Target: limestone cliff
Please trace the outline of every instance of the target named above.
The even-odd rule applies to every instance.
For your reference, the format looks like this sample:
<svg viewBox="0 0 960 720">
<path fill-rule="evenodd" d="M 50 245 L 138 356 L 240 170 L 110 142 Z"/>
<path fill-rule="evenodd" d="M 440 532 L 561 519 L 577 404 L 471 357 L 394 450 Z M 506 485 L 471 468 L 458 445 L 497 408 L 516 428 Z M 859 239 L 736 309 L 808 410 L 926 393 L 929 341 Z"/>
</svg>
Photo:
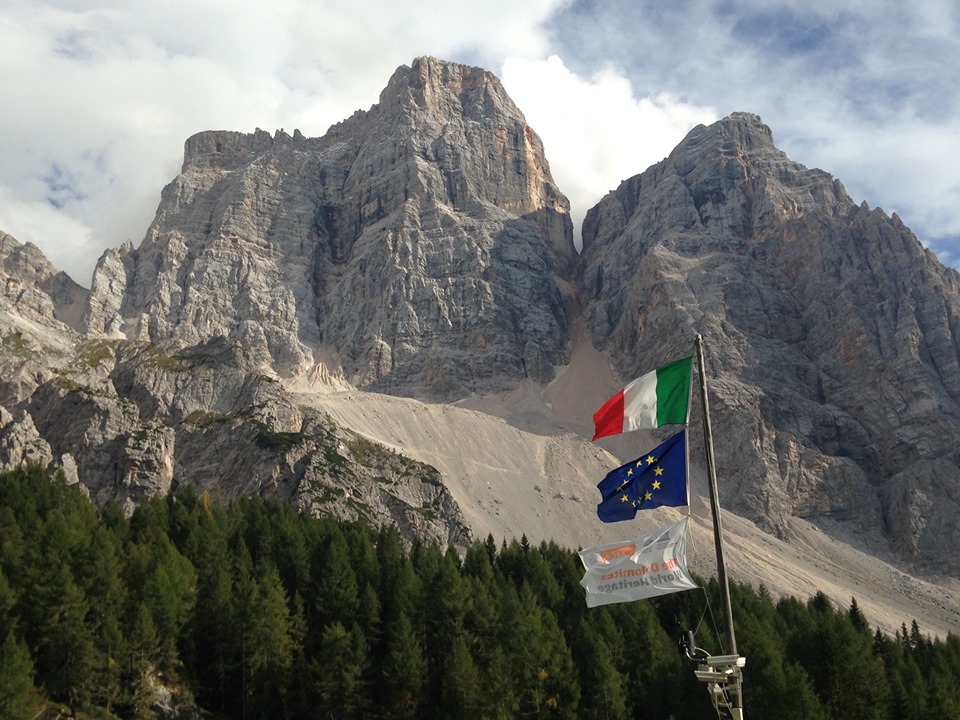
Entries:
<svg viewBox="0 0 960 720">
<path fill-rule="evenodd" d="M 0 406 L 12 407 L 30 397 L 39 385 L 52 377 L 57 369 L 70 363 L 74 344 L 79 337 L 72 327 L 78 325 L 79 309 L 87 293 L 64 273 L 56 270 L 38 248 L 30 243 L 22 244 L 0 230 L 0 343 Z"/>
<path fill-rule="evenodd" d="M 260 363 L 287 378 L 302 376 L 322 361 L 360 388 L 444 399 L 508 388 L 524 378 L 546 383 L 565 358 L 571 300 L 567 284 L 576 258 L 567 201 L 553 182 L 541 143 L 491 72 L 422 57 L 394 73 L 376 105 L 336 125 L 320 138 L 265 133 L 203 132 L 187 140 L 182 173 L 164 190 L 158 212 L 140 248 L 129 244 L 103 255 L 94 274 L 84 327 L 91 332 L 137 340 L 175 340 L 188 346 L 222 334 L 243 343 Z"/>
<path fill-rule="evenodd" d="M 790 516 L 812 519 L 840 535 L 880 547 L 889 542 L 898 556 L 927 571 L 960 573 L 960 558 L 948 548 L 960 547 L 960 458 L 954 445 L 960 426 L 960 275 L 942 265 L 897 218 L 855 203 L 831 175 L 794 163 L 775 147 L 771 131 L 754 115 L 738 113 L 708 127 L 696 127 L 665 160 L 627 181 L 590 211 L 584 223 L 582 280 L 588 296 L 588 325 L 596 346 L 607 348 L 620 376 L 627 379 L 666 360 L 691 353 L 695 333 L 705 338 L 720 489 L 723 505 L 783 534 Z"/>
<path fill-rule="evenodd" d="M 302 411 L 278 381 L 258 373 L 255 361 L 237 343 L 220 338 L 189 348 L 174 349 L 142 342 L 99 339 L 79 342 L 75 361 L 42 385 L 18 409 L 20 420 L 0 407 L 0 466 L 9 467 L 31 459 L 54 470 L 61 466 L 74 481 L 79 478 L 98 508 L 113 502 L 128 514 L 144 499 L 165 494 L 180 484 L 187 484 L 223 503 L 251 494 L 289 502 L 308 513 L 396 526 L 409 541 L 417 537 L 463 548 L 470 536 L 459 507 L 443 485 L 436 470 L 370 442 L 330 422 L 323 414 Z"/>
</svg>

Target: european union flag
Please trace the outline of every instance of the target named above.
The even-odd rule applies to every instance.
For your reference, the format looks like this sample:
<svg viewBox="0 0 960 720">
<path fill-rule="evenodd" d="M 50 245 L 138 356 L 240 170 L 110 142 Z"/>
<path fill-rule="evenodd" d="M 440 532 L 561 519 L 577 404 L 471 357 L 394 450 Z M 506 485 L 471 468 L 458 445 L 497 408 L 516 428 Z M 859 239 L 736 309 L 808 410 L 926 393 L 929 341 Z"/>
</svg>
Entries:
<svg viewBox="0 0 960 720">
<path fill-rule="evenodd" d="M 610 472 L 598 485 L 603 499 L 597 507 L 598 517 L 604 522 L 615 522 L 635 518 L 637 510 L 654 508 L 662 506 L 682 506 L 688 504 L 685 430 L 681 430 L 649 453 Z"/>
</svg>

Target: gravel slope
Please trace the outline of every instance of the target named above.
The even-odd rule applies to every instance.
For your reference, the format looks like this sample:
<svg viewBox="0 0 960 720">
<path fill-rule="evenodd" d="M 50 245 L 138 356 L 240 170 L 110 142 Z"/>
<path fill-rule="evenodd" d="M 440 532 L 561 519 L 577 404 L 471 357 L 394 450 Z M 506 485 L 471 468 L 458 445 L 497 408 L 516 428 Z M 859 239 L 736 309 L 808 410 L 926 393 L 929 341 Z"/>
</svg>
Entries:
<svg viewBox="0 0 960 720">
<path fill-rule="evenodd" d="M 663 508 L 639 513 L 635 521 L 605 524 L 596 519 L 597 484 L 611 468 L 654 447 L 658 441 L 643 430 L 591 443 L 590 414 L 616 387 L 599 352 L 579 347 L 569 365 L 548 389 L 528 384 L 505 396 L 466 399 L 456 404 L 426 404 L 415 400 L 342 389 L 343 385 L 318 386 L 298 394 L 299 403 L 328 413 L 336 422 L 401 453 L 438 468 L 477 538 L 492 535 L 498 544 L 525 535 L 531 543 L 551 540 L 571 549 L 628 540 L 654 528 L 673 522 L 687 512 L 687 508 Z M 723 512 L 724 551 L 729 575 L 738 581 L 765 585 L 774 596 L 791 595 L 805 600 L 820 589 L 839 607 L 846 609 L 854 596 L 871 625 L 891 634 L 916 619 L 922 632 L 939 637 L 960 631 L 960 583 L 955 578 L 922 580 L 860 550 L 805 522 L 794 520 L 789 544 L 767 534 L 740 517 Z M 695 465 L 696 448 L 691 447 L 691 532 L 688 542 L 688 568 L 706 578 L 716 574 L 716 561 L 705 473 Z M 721 608 L 710 608 L 719 623 Z"/>
</svg>

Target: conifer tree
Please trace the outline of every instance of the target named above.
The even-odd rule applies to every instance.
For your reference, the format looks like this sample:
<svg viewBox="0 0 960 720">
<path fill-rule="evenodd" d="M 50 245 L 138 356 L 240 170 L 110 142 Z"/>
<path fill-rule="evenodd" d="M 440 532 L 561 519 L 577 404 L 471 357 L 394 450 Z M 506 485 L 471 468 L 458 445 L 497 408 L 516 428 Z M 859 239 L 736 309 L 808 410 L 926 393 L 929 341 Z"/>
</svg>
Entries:
<svg viewBox="0 0 960 720">
<path fill-rule="evenodd" d="M 292 664 L 294 651 L 293 630 L 293 620 L 285 591 L 276 568 L 270 562 L 262 562 L 257 571 L 256 581 L 243 612 L 247 689 L 250 697 L 254 699 L 249 708 L 254 717 L 266 717 L 272 715 L 275 709 L 282 706 L 284 696 L 288 687 L 288 672 Z"/>
<path fill-rule="evenodd" d="M 46 589 L 41 604 L 39 623 L 36 629 L 37 640 L 35 662 L 40 681 L 53 698 L 67 703 L 74 708 L 82 707 L 89 701 L 96 653 L 93 636 L 86 622 L 89 605 L 66 567 L 62 566 L 54 572 L 56 578 Z"/>
<path fill-rule="evenodd" d="M 149 717 L 149 710 L 154 698 L 153 687 L 157 672 L 157 663 L 160 657 L 160 642 L 149 610 L 146 604 L 142 602 L 136 608 L 127 643 L 127 656 L 123 676 L 127 692 L 127 704 L 133 717 Z"/>
<path fill-rule="evenodd" d="M 0 637 L 4 637 L 13 630 L 15 623 L 14 609 L 17 603 L 17 597 L 16 592 L 7 579 L 6 575 L 0 563 Z"/>
<path fill-rule="evenodd" d="M 468 636 L 463 632 L 457 632 L 450 640 L 442 680 L 439 706 L 440 710 L 439 716 L 453 720 L 477 720 L 481 719 L 483 685 L 480 673 L 470 651 Z"/>
<path fill-rule="evenodd" d="M 314 549 L 310 573 L 315 589 L 313 594 L 314 612 L 311 620 L 321 627 L 338 621 L 345 627 L 350 627 L 357 618 L 360 591 L 350 557 L 349 548 L 342 532 L 336 527 L 328 536 L 325 542 Z"/>
<path fill-rule="evenodd" d="M 582 716 L 585 720 L 622 720 L 630 717 L 625 677 L 615 665 L 613 655 L 606 641 L 601 637 L 594 635 L 583 628 L 581 632 L 585 635 L 584 648 L 590 660 L 583 669 L 586 676 L 583 683 Z"/>
<path fill-rule="evenodd" d="M 237 614 L 233 589 L 232 563 L 227 544 L 227 518 L 221 509 L 209 507 L 201 497 L 202 514 L 199 520 L 197 548 L 194 560 L 197 573 L 196 603 L 186 635 L 187 662 L 195 679 L 197 696 L 201 704 L 212 709 L 224 710 L 227 704 L 227 696 L 233 664 L 233 645 L 234 619 Z"/>
<path fill-rule="evenodd" d="M 427 665 L 421 646 L 421 642 L 406 614 L 402 612 L 393 622 L 387 632 L 386 656 L 383 663 L 383 696 L 380 705 L 385 718 L 389 720 L 413 720 L 419 716 L 422 703 L 426 700 L 424 695 L 427 679 Z"/>
<path fill-rule="evenodd" d="M 860 608 L 855 597 L 852 597 L 848 615 L 856 631 L 863 633 L 870 633 L 870 628 L 869 623 Z"/>
<path fill-rule="evenodd" d="M 319 717 L 359 717 L 359 712 L 364 704 L 365 689 L 363 682 L 364 669 L 367 661 L 364 640 L 358 629 L 349 632 L 340 622 L 335 622 L 323 630 L 316 662 L 316 668 L 313 674 L 319 702 Z"/>
<path fill-rule="evenodd" d="M 35 716 L 37 701 L 33 684 L 33 667 L 28 648 L 16 639 L 12 630 L 7 631 L 4 641 L 0 645 L 0 718 L 31 718 Z"/>
</svg>

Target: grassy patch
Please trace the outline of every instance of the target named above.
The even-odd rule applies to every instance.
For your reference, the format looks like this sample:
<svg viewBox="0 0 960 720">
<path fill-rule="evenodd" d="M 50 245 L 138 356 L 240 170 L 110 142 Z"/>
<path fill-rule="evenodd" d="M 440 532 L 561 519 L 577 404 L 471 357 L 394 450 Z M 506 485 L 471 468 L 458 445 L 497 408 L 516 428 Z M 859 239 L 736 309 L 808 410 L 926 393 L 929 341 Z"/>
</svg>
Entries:
<svg viewBox="0 0 960 720">
<path fill-rule="evenodd" d="M 327 485 L 329 486 L 324 486 L 317 496 L 317 502 L 325 504 L 332 503 L 345 496 L 346 492 L 343 488 Z"/>
<path fill-rule="evenodd" d="M 229 416 L 222 413 L 200 410 L 194 410 L 183 419 L 183 423 L 199 428 L 206 427 L 215 423 L 222 422 L 228 420 Z"/>
<path fill-rule="evenodd" d="M 425 506 L 418 508 L 414 508 L 414 511 L 429 520 L 433 521 L 437 520 L 438 516 L 436 511 L 434 508 L 425 505 Z"/>
<path fill-rule="evenodd" d="M 98 394 L 92 387 L 79 383 L 72 379 L 60 373 L 56 378 L 56 382 L 59 387 L 67 391 L 75 391 L 83 393 L 87 395 L 94 395 Z"/>
<path fill-rule="evenodd" d="M 4 334 L 0 340 L 0 348 L 4 355 L 23 361 L 28 360 L 42 360 L 42 354 L 36 350 L 31 349 L 29 342 L 24 338 L 21 332 L 17 330 L 13 330 Z"/>
<path fill-rule="evenodd" d="M 273 431 L 264 424 L 260 422 L 255 422 L 258 432 L 255 441 L 257 446 L 265 449 L 286 452 L 294 447 L 308 441 L 308 436 L 301 432 L 283 432 Z"/>
<path fill-rule="evenodd" d="M 193 366 L 192 362 L 182 357 L 174 355 L 167 355 L 161 349 L 155 345 L 150 345 L 145 350 L 140 362 L 143 367 L 159 369 L 168 372 L 183 372 L 188 370 Z"/>
<path fill-rule="evenodd" d="M 117 341 L 102 339 L 86 341 L 78 345 L 77 362 L 89 368 L 95 368 L 105 361 L 111 359 L 115 356 Z"/>
</svg>

